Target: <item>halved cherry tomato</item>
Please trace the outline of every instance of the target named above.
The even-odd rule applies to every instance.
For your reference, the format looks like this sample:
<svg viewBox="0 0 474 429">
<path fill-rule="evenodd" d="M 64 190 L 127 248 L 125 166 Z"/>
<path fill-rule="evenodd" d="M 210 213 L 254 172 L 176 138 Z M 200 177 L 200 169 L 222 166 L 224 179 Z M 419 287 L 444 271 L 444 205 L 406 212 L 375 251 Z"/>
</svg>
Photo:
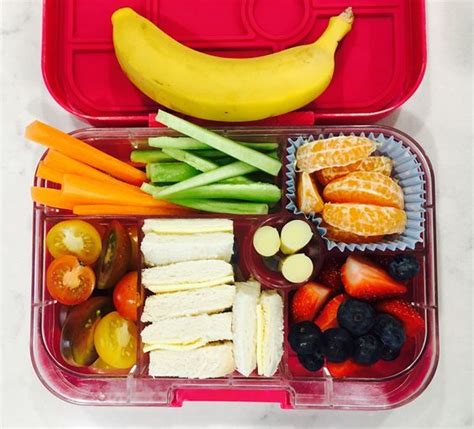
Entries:
<svg viewBox="0 0 474 429">
<path fill-rule="evenodd" d="M 66 220 L 58 223 L 51 228 L 47 235 L 47 247 L 52 256 L 56 258 L 66 255 L 75 255 L 81 261 L 87 265 L 93 264 L 98 258 L 101 252 L 102 245 L 100 236 L 97 230 L 89 223 L 81 220 Z"/>
<path fill-rule="evenodd" d="M 138 234 L 137 226 L 128 226 L 127 231 L 130 239 L 131 247 L 131 253 L 128 268 L 128 270 L 132 271 L 138 269 L 139 257 Z"/>
<path fill-rule="evenodd" d="M 69 313 L 62 328 L 60 342 L 60 351 L 65 360 L 72 365 L 78 366 L 91 365 L 98 357 L 94 344 L 94 337 L 95 329 L 102 317 L 114 310 L 112 301 L 110 297 L 102 296 L 95 296 L 76 306 L 70 307 Z"/>
<path fill-rule="evenodd" d="M 127 369 L 123 369 L 115 368 L 111 366 L 105 362 L 99 357 L 99 358 L 90 365 L 89 364 L 89 368 L 93 373 L 102 374 L 116 374 L 118 375 L 127 374 Z"/>
<path fill-rule="evenodd" d="M 46 283 L 47 288 L 52 297 L 61 303 L 67 305 L 75 305 L 83 302 L 87 300 L 93 292 L 95 284 L 95 275 L 93 270 L 89 267 L 81 265 L 77 257 L 70 255 L 64 255 L 52 261 L 47 270 Z"/>
<path fill-rule="evenodd" d="M 132 321 L 137 321 L 137 308 L 141 305 L 143 300 L 138 285 L 138 273 L 134 271 L 126 274 L 117 284 L 114 289 L 113 298 L 114 306 L 122 317 Z"/>
<path fill-rule="evenodd" d="M 108 314 L 100 320 L 95 330 L 94 337 L 94 342 L 95 348 L 100 358 L 107 364 L 115 368 L 130 368 L 136 363 L 137 339 L 137 326 L 132 322 L 127 320 L 120 316 L 118 312 L 115 311 Z"/>
<path fill-rule="evenodd" d="M 126 230 L 120 222 L 114 220 L 109 225 L 103 239 L 102 250 L 97 267 L 97 289 L 105 289 L 113 287 L 123 276 L 126 273 L 130 259 L 131 247 L 130 239 Z"/>
</svg>

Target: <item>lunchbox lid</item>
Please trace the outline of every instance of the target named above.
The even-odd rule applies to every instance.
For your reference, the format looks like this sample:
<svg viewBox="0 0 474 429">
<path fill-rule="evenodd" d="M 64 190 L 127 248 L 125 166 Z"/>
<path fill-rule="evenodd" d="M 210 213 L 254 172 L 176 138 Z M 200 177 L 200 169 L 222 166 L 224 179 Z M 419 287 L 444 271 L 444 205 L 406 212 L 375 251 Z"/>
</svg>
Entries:
<svg viewBox="0 0 474 429">
<path fill-rule="evenodd" d="M 375 122 L 399 107 L 415 92 L 423 77 L 426 65 L 425 0 L 348 0 L 343 2 L 331 0 L 211 0 L 162 0 L 158 1 L 138 0 L 44 0 L 43 17 L 42 70 L 46 85 L 51 94 L 63 108 L 93 125 L 100 126 L 143 126 L 149 124 L 150 114 L 156 112 L 158 105 L 135 88 L 122 71 L 115 57 L 112 42 L 111 14 L 118 8 L 128 6 L 159 25 L 169 35 L 188 46 L 211 54 L 234 57 L 258 56 L 316 40 L 327 24 L 329 17 L 338 14 L 348 6 L 352 6 L 356 17 L 353 29 L 341 44 L 336 54 L 335 74 L 330 86 L 318 99 L 298 111 L 262 122 L 266 125 L 354 124 Z"/>
</svg>

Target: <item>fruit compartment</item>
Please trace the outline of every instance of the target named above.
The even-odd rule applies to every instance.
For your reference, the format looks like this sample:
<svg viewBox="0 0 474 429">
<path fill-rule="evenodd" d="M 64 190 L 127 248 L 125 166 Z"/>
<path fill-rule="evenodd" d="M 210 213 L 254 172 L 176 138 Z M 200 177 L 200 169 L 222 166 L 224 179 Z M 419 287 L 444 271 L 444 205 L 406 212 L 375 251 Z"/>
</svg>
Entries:
<svg viewBox="0 0 474 429">
<path fill-rule="evenodd" d="M 77 217 L 66 212 L 36 207 L 33 240 L 34 262 L 32 298 L 31 339 L 32 360 L 38 375 L 48 389 L 65 400 L 79 404 L 179 406 L 186 400 L 216 400 L 233 397 L 239 400 L 280 402 L 283 408 L 337 408 L 382 409 L 400 405 L 418 396 L 430 381 L 436 367 L 438 348 L 433 181 L 430 165 L 419 146 L 406 135 L 386 127 L 352 127 L 318 128 L 304 128 L 254 129 L 244 128 L 222 129 L 218 131 L 235 139 L 254 141 L 279 141 L 282 155 L 289 137 L 323 133 L 349 133 L 357 130 L 389 133 L 405 141 L 416 154 L 426 174 L 426 219 L 424 241 L 417 246 L 414 252 L 421 263 L 422 270 L 413 281 L 409 298 L 422 310 L 426 325 L 425 336 L 417 341 L 402 365 L 391 373 L 365 374 L 356 378 L 339 379 L 331 377 L 326 369 L 311 374 L 302 367 L 285 339 L 284 351 L 278 372 L 271 378 L 252 376 L 247 378 L 235 373 L 222 379 L 192 380 L 169 378 L 154 378 L 147 375 L 147 358 L 138 347 L 137 366 L 128 374 L 95 374 L 66 364 L 58 352 L 59 336 L 59 306 L 50 300 L 44 285 L 44 273 L 50 258 L 45 248 L 45 238 L 48 227 L 61 219 Z M 76 131 L 74 135 L 123 160 L 127 160 L 133 145 L 150 136 L 175 134 L 167 129 L 89 129 Z M 236 275 L 237 279 L 245 279 L 254 269 L 255 261 L 249 261 L 249 241 L 253 231 L 261 224 L 279 222 L 293 216 L 284 209 L 287 202 L 284 198 L 275 212 L 267 216 L 236 216 L 216 215 L 234 219 L 236 231 L 236 247 L 240 258 Z M 126 224 L 136 224 L 141 238 L 141 225 L 145 216 L 87 216 L 82 218 L 104 226 L 113 219 L 121 220 Z M 285 338 L 289 328 L 289 303 L 293 292 L 289 289 L 280 289 L 284 302 Z M 334 255 L 344 258 L 353 252 L 334 249 L 326 253 L 328 258 Z M 271 280 L 263 280 L 263 287 L 278 287 L 278 283 Z M 277 180 L 285 194 L 283 172 Z M 36 185 L 50 187 L 49 183 L 36 179 Z M 198 216 L 216 217 L 213 213 Z M 392 252 L 378 252 L 385 256 Z M 144 326 L 139 322 L 139 330 Z M 370 255 L 375 252 L 363 252 Z"/>
<path fill-rule="evenodd" d="M 249 57 L 272 53 L 290 47 L 315 41 L 322 32 L 330 16 L 339 14 L 349 4 L 324 0 L 280 1 L 276 3 L 269 0 L 229 0 L 224 4 L 216 0 L 202 0 L 196 3 L 185 0 L 103 0 L 99 3 L 86 0 L 44 0 L 43 73 L 49 91 L 66 110 L 96 125 L 144 125 L 148 123 L 148 114 L 157 110 L 157 104 L 140 93 L 124 75 L 115 59 L 112 42 L 111 14 L 118 8 L 128 6 L 158 24 L 165 32 L 186 45 L 204 52 L 227 57 Z M 352 0 L 350 4 L 357 18 L 348 40 L 340 46 L 336 58 L 337 66 L 331 86 L 318 100 L 301 109 L 311 114 L 311 120 L 328 123 L 368 123 L 376 121 L 401 105 L 411 96 L 421 82 L 426 64 L 426 43 L 424 10 L 425 0 Z M 351 76 L 351 85 L 346 85 L 345 76 Z"/>
</svg>

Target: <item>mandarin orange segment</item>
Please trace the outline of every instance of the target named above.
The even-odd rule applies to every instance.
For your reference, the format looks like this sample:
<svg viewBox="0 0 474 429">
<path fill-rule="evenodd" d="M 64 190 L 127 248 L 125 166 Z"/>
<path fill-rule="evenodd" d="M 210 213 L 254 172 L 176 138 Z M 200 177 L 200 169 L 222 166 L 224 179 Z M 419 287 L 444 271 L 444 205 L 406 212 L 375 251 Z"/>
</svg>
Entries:
<svg viewBox="0 0 474 429">
<path fill-rule="evenodd" d="M 386 206 L 403 209 L 404 205 L 404 197 L 402 188 L 390 177 L 380 173 L 374 172 L 366 172 L 353 172 L 341 178 L 333 180 L 324 189 L 323 194 L 325 201 L 337 203 L 351 203 L 372 204 L 382 206 Z"/>
<path fill-rule="evenodd" d="M 335 227 L 358 235 L 369 236 L 376 236 L 402 233 L 405 229 L 407 219 L 405 211 L 391 207 L 387 207 L 365 204 L 356 204 L 350 203 L 336 204 L 326 203 L 323 210 L 323 220 L 328 224 Z"/>
<path fill-rule="evenodd" d="M 367 236 L 360 235 L 349 232 L 335 227 L 327 224 L 323 225 L 327 230 L 326 234 L 326 238 L 335 241 L 347 243 L 371 243 L 379 241 L 383 239 L 383 235 Z"/>
<path fill-rule="evenodd" d="M 387 176 L 391 175 L 393 161 L 389 158 L 384 156 L 371 156 L 358 162 L 341 167 L 335 167 L 325 168 L 315 173 L 318 180 L 322 185 L 326 185 L 333 180 L 344 176 L 355 171 L 369 171 L 378 172 Z"/>
<path fill-rule="evenodd" d="M 324 168 L 344 166 L 360 161 L 368 157 L 376 148 L 376 143 L 366 137 L 346 136 L 341 136 L 312 142 L 304 145 L 299 148 L 296 155 L 297 167 L 300 171 L 311 173 L 318 171 Z"/>
<path fill-rule="evenodd" d="M 303 172 L 298 175 L 297 192 L 297 206 L 303 213 L 308 214 L 315 213 L 319 213 L 323 210 L 324 202 L 317 188 L 316 184 L 313 180 L 310 174 Z"/>
</svg>

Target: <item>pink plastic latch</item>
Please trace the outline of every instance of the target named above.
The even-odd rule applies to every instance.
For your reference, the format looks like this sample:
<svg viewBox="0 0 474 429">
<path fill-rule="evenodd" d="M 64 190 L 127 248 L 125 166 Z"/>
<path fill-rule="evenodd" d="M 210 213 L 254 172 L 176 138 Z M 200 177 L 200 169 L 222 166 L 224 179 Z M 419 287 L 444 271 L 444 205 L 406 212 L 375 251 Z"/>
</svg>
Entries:
<svg viewBox="0 0 474 429">
<path fill-rule="evenodd" d="M 176 389 L 173 401 L 171 405 L 175 407 L 181 407 L 184 401 L 221 402 L 250 402 L 273 403 L 279 403 L 281 407 L 285 409 L 290 407 L 289 395 L 287 391 L 283 390 L 259 390 L 237 389 Z"/>
</svg>

